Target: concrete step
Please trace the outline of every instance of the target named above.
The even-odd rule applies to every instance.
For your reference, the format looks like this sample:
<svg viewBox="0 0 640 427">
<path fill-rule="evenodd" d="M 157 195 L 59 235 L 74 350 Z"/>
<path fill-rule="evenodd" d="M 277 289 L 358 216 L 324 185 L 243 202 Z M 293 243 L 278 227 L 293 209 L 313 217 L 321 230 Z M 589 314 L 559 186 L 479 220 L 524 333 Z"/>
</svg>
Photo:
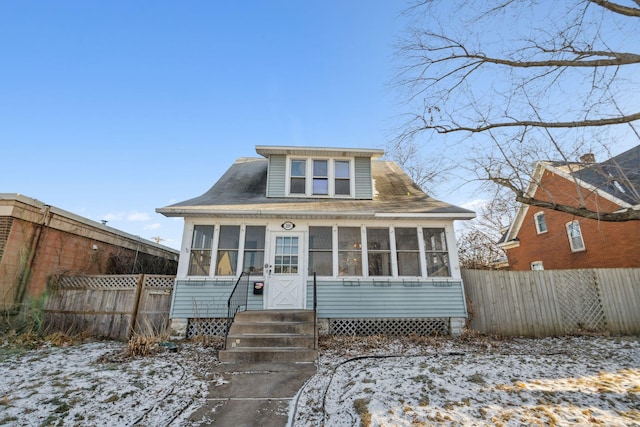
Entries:
<svg viewBox="0 0 640 427">
<path fill-rule="evenodd" d="M 274 333 L 260 334 L 231 334 L 227 337 L 226 348 L 229 349 L 236 347 L 289 347 L 314 348 L 314 338 L 313 334 L 272 334 Z"/>
<path fill-rule="evenodd" d="M 314 317 L 314 312 L 311 310 L 253 310 L 249 311 L 243 311 L 236 314 L 235 321 L 241 322 L 248 319 L 252 322 L 260 323 L 261 322 L 308 322 L 313 323 Z"/>
<path fill-rule="evenodd" d="M 295 347 L 262 347 L 258 348 L 250 347 L 238 347 L 220 351 L 218 357 L 221 362 L 230 363 L 252 363 L 267 362 L 271 363 L 278 362 L 314 362 L 317 358 L 317 351 L 312 349 Z"/>
<path fill-rule="evenodd" d="M 234 321 L 228 334 L 240 335 L 241 334 L 313 334 L 314 323 L 288 322 L 268 322 L 254 323 L 243 321 L 240 322 Z"/>
</svg>

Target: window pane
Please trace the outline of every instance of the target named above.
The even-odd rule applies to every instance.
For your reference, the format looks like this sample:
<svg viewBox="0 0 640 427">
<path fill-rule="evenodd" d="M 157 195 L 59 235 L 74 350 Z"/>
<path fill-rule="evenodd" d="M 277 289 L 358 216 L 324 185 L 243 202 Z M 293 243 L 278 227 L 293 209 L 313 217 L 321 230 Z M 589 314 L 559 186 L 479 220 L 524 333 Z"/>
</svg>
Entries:
<svg viewBox="0 0 640 427">
<path fill-rule="evenodd" d="M 245 249 L 264 249 L 265 241 L 265 226 L 247 226 L 245 234 Z"/>
<path fill-rule="evenodd" d="M 313 194 L 317 194 L 324 195 L 328 194 L 328 179 L 324 178 L 314 178 L 313 181 Z"/>
<path fill-rule="evenodd" d="M 191 247 L 201 249 L 211 249 L 213 237 L 215 226 L 211 225 L 196 225 L 194 227 L 193 238 Z"/>
<path fill-rule="evenodd" d="M 348 180 L 344 180 L 340 179 L 335 181 L 335 194 L 338 195 L 350 195 L 350 181 Z"/>
<path fill-rule="evenodd" d="M 319 276 L 333 276 L 332 257 L 332 252 L 322 251 L 324 252 L 309 252 L 309 275 L 312 276 L 314 272 Z"/>
<path fill-rule="evenodd" d="M 328 161 L 326 160 L 314 160 L 313 163 L 313 176 L 316 177 L 327 177 L 328 175 Z"/>
<path fill-rule="evenodd" d="M 190 253 L 190 258 L 188 275 L 199 276 L 208 276 L 211 263 L 211 250 L 196 250 L 192 249 Z"/>
<path fill-rule="evenodd" d="M 342 276 L 362 276 L 362 255 L 361 232 L 360 227 L 338 227 L 338 255 L 339 261 L 338 270 L 338 274 Z"/>
<path fill-rule="evenodd" d="M 450 276 L 448 258 L 448 253 L 427 253 L 427 264 L 428 276 Z"/>
<path fill-rule="evenodd" d="M 235 275 L 238 257 L 238 250 L 218 250 L 217 262 L 216 269 L 216 275 L 227 276 L 231 276 Z"/>
<path fill-rule="evenodd" d="M 323 276 L 333 276 L 332 251 L 332 227 L 322 226 L 324 227 L 309 227 L 309 263 L 308 272 L 311 276 L 314 272 L 318 275 Z"/>
<path fill-rule="evenodd" d="M 390 252 L 368 252 L 368 271 L 370 276 L 391 276 L 391 271 Z"/>
<path fill-rule="evenodd" d="M 305 178 L 291 178 L 290 187 L 290 193 L 297 194 L 305 194 L 306 191 L 305 186 Z"/>
<path fill-rule="evenodd" d="M 338 248 L 341 250 L 347 250 L 360 249 L 362 248 L 361 241 L 361 229 L 358 227 L 338 227 Z"/>
<path fill-rule="evenodd" d="M 304 160 L 292 160 L 291 163 L 291 176 L 294 177 L 305 177 L 306 175 L 306 161 Z"/>
<path fill-rule="evenodd" d="M 339 251 L 339 276 L 362 276 L 362 266 L 361 251 Z"/>
<path fill-rule="evenodd" d="M 385 228 L 367 228 L 367 248 L 370 250 L 390 250 L 389 237 L 389 229 Z"/>
<path fill-rule="evenodd" d="M 265 229 L 264 226 L 247 226 L 245 233 L 245 248 L 243 266 L 243 271 L 255 275 L 259 275 L 263 274 L 264 262 Z"/>
<path fill-rule="evenodd" d="M 424 228 L 423 230 L 425 245 L 425 250 L 430 251 L 447 251 L 445 230 L 442 228 Z"/>
<path fill-rule="evenodd" d="M 420 276 L 420 263 L 419 259 L 420 257 L 419 252 L 402 252 L 397 254 L 398 258 L 398 272 L 399 276 Z"/>
<path fill-rule="evenodd" d="M 396 244 L 397 250 L 411 250 L 415 251 L 419 250 L 417 230 L 416 228 L 395 228 L 395 234 Z"/>
<path fill-rule="evenodd" d="M 536 226 L 537 230 L 538 233 L 542 233 L 547 231 L 547 228 L 546 221 L 544 213 L 539 213 L 535 215 Z"/>
<path fill-rule="evenodd" d="M 233 249 L 237 250 L 239 246 L 239 238 L 240 226 L 221 226 L 218 247 L 220 249 Z"/>
<path fill-rule="evenodd" d="M 347 161 L 335 161 L 335 177 L 338 178 L 348 178 L 350 177 L 349 170 L 349 162 Z"/>
<path fill-rule="evenodd" d="M 309 227 L 309 249 L 325 249 L 332 250 L 332 227 Z"/>
</svg>

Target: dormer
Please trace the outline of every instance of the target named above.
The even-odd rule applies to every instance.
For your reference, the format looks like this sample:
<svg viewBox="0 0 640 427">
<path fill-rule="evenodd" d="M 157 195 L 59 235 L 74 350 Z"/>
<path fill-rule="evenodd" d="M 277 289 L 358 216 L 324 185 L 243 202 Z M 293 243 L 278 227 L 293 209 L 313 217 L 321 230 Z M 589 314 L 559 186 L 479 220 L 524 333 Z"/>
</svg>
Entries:
<svg viewBox="0 0 640 427">
<path fill-rule="evenodd" d="M 267 183 L 266 196 L 270 198 L 320 198 L 372 200 L 374 192 L 371 163 L 372 159 L 381 157 L 385 151 L 378 149 L 364 149 L 320 147 L 258 146 L 256 146 L 256 153 L 268 159 Z"/>
</svg>

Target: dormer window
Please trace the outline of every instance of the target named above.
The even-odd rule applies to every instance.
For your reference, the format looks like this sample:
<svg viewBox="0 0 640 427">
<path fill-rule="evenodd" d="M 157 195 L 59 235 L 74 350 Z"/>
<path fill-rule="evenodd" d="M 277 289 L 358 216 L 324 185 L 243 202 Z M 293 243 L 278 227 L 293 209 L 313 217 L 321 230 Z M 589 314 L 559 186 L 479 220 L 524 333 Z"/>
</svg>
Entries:
<svg viewBox="0 0 640 427">
<path fill-rule="evenodd" d="M 333 196 L 344 196 L 348 197 L 353 195 L 352 183 L 353 181 L 353 169 L 351 160 L 340 160 L 324 158 L 290 158 L 288 163 L 289 183 L 288 194 L 294 196 L 318 196 L 322 197 Z"/>
</svg>

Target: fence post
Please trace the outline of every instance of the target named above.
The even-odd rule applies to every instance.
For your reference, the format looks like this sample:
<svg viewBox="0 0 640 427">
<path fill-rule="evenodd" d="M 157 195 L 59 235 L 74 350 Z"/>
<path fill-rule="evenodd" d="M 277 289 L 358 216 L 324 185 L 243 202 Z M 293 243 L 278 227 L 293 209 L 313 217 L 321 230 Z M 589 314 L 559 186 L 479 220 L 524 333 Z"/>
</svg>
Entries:
<svg viewBox="0 0 640 427">
<path fill-rule="evenodd" d="M 137 283 L 136 288 L 136 292 L 133 309 L 131 315 L 131 321 L 129 329 L 128 338 L 130 339 L 133 335 L 135 331 L 137 321 L 138 313 L 142 291 L 143 286 L 145 281 L 145 275 L 140 273 Z"/>
</svg>

